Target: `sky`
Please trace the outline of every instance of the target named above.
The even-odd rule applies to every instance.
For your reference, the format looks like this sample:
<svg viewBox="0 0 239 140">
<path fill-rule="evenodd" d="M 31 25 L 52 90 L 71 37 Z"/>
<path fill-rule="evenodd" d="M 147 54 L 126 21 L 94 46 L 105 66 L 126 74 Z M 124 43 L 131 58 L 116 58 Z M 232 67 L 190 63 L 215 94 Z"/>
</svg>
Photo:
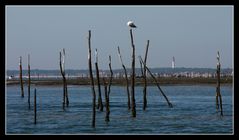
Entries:
<svg viewBox="0 0 239 140">
<path fill-rule="evenodd" d="M 199 68 L 216 68 L 216 55 L 219 50 L 222 68 L 233 68 L 233 29 L 233 6 L 6 6 L 6 26 L 5 30 L 6 40 L 6 68 L 9 70 L 18 70 L 19 56 L 22 56 L 23 69 L 27 69 L 27 55 L 30 54 L 31 60 L 31 69 L 59 69 L 59 53 L 61 49 L 65 48 L 66 53 L 65 64 L 65 69 L 88 69 L 88 39 L 88 31 L 91 30 L 92 63 L 94 67 L 94 51 L 97 47 L 98 53 L 98 61 L 99 69 L 109 69 L 108 64 L 109 63 L 108 56 L 111 55 L 112 59 L 112 69 L 122 68 L 117 53 L 117 46 L 120 47 L 123 60 L 126 67 L 130 68 L 132 51 L 129 28 L 126 23 L 131 19 L 138 28 L 133 29 L 134 42 L 136 51 L 136 67 L 140 67 L 138 57 L 139 55 L 143 57 L 145 52 L 147 40 L 150 40 L 148 53 L 147 66 L 151 68 L 171 67 L 173 56 L 175 57 L 175 61 L 176 67 Z"/>
</svg>

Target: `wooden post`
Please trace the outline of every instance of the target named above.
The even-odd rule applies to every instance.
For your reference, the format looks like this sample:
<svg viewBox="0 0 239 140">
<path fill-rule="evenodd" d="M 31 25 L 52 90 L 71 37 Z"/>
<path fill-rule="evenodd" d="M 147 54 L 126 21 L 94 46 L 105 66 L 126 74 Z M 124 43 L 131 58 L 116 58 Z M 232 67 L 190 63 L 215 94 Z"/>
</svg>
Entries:
<svg viewBox="0 0 239 140">
<path fill-rule="evenodd" d="M 65 73 L 65 50 L 64 48 L 62 53 L 63 53 L 62 55 L 60 51 L 60 69 L 62 77 L 63 83 L 63 111 L 65 108 L 65 104 L 68 108 L 69 104 L 68 94 L 67 85 Z"/>
<path fill-rule="evenodd" d="M 145 76 L 144 75 L 144 73 L 141 61 L 139 61 L 140 63 L 141 77 Z"/>
<path fill-rule="evenodd" d="M 67 82 L 65 77 L 65 87 L 66 95 L 65 93 L 66 97 L 66 104 L 68 108 L 69 105 L 69 100 L 68 95 Z"/>
<path fill-rule="evenodd" d="M 109 105 L 109 98 L 107 88 L 107 84 L 104 78 L 103 79 L 105 94 L 105 106 L 106 110 L 105 121 L 108 122 L 109 122 L 109 116 L 110 112 Z"/>
<path fill-rule="evenodd" d="M 131 78 L 131 95 L 132 111 L 132 117 L 136 117 L 136 111 L 135 96 L 135 48 L 134 44 L 133 39 L 132 29 L 130 29 L 131 44 L 132 46 L 132 63 Z"/>
<path fill-rule="evenodd" d="M 63 47 L 63 55 L 62 55 L 60 50 L 60 71 L 63 78 L 63 110 L 65 109 L 65 105 L 67 105 L 68 108 L 69 104 L 68 93 L 67 87 L 67 83 L 65 75 L 65 50 Z"/>
<path fill-rule="evenodd" d="M 91 42 L 90 44 L 91 36 L 91 30 L 89 30 L 88 43 L 89 47 L 88 45 L 88 59 L 89 73 L 91 82 L 92 96 L 93 94 L 92 103 L 92 110 L 93 108 L 92 113 L 92 127 L 95 128 L 95 114 L 96 116 L 95 112 L 96 96 L 94 86 L 94 82 L 92 70 L 91 55 Z"/>
<path fill-rule="evenodd" d="M 218 60 L 217 65 L 217 81 L 216 96 L 216 108 L 218 111 L 219 107 L 218 99 L 219 97 L 220 104 L 220 108 L 221 116 L 223 116 L 222 100 L 222 99 L 220 91 L 220 57 L 219 52 L 218 50 L 217 57 L 217 62 Z"/>
<path fill-rule="evenodd" d="M 143 75 L 144 81 L 143 96 L 143 102 L 144 100 L 143 106 L 143 110 L 145 110 L 147 106 L 147 96 L 146 98 L 147 90 L 147 80 L 146 69 L 145 65 L 146 66 L 147 57 L 149 44 L 149 40 L 147 40 L 147 43 L 145 55 L 144 64 L 145 64 L 144 69 Z"/>
<path fill-rule="evenodd" d="M 65 73 L 65 50 L 63 47 L 63 67 L 64 77 L 64 81 L 65 93 L 66 99 L 65 97 L 66 100 L 66 104 L 68 108 L 69 105 L 69 100 L 68 96 L 67 83 Z"/>
<path fill-rule="evenodd" d="M 139 56 L 140 60 L 144 66 L 150 74 L 151 76 L 154 80 L 156 85 L 166 100 L 168 104 L 169 107 L 173 107 L 173 106 L 170 102 L 167 97 L 164 93 L 159 85 L 159 83 L 158 83 L 156 78 L 155 77 L 151 72 L 147 66 L 146 66 L 141 57 L 140 58 Z"/>
<path fill-rule="evenodd" d="M 30 56 L 28 53 L 28 105 L 30 110 L 30 86 L 31 82 L 30 73 Z"/>
<path fill-rule="evenodd" d="M 109 96 L 109 95 L 111 91 L 111 87 L 113 76 L 113 72 L 111 66 L 111 56 L 109 54 L 109 61 L 110 75 L 109 83 L 108 92 L 108 98 Z"/>
<path fill-rule="evenodd" d="M 19 76 L 20 80 L 21 92 L 21 97 L 24 97 L 24 90 L 22 76 L 22 58 L 20 55 L 19 62 L 20 73 Z"/>
<path fill-rule="evenodd" d="M 118 55 L 121 62 L 122 66 L 124 70 L 125 78 L 126 82 L 126 86 L 128 101 L 128 109 L 129 111 L 131 107 L 130 104 L 130 98 L 129 85 L 127 73 L 125 66 L 123 63 L 121 55 L 119 45 L 118 47 Z"/>
<path fill-rule="evenodd" d="M 37 106 L 36 101 L 37 103 L 36 98 L 36 89 L 35 87 L 34 94 L 34 124 L 36 124 L 37 116 Z"/>
<path fill-rule="evenodd" d="M 110 73 L 110 78 L 108 84 L 108 91 L 107 89 L 107 85 L 104 79 L 102 80 L 104 80 L 105 92 L 106 107 L 106 112 L 105 121 L 107 122 L 111 121 L 109 119 L 110 112 L 109 101 L 109 96 L 111 91 L 111 87 L 113 75 L 113 72 L 111 66 L 111 57 L 109 54 L 109 65 L 110 71 L 111 75 Z"/>
<path fill-rule="evenodd" d="M 62 64 L 62 59 L 61 50 L 60 53 L 60 71 L 63 78 L 63 111 L 65 108 L 65 83 L 64 76 L 64 72 Z"/>
<path fill-rule="evenodd" d="M 100 80 L 99 76 L 98 61 L 98 53 L 96 48 L 95 53 L 95 60 L 96 74 L 97 78 L 98 92 L 98 102 L 97 109 L 100 109 L 100 111 L 103 111 L 103 106 L 101 92 Z"/>
</svg>

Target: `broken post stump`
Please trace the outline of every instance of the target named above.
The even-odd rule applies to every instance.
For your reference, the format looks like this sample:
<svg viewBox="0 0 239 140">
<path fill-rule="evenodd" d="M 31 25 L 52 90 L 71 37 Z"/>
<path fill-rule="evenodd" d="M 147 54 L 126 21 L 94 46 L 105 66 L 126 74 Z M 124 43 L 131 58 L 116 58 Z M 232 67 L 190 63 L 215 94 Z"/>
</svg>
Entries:
<svg viewBox="0 0 239 140">
<path fill-rule="evenodd" d="M 35 87 L 34 94 L 34 124 L 38 123 L 37 122 L 37 107 L 36 94 L 36 89 Z"/>
<path fill-rule="evenodd" d="M 28 53 L 28 107 L 30 110 L 30 87 L 31 83 L 30 72 L 30 56 Z"/>
</svg>

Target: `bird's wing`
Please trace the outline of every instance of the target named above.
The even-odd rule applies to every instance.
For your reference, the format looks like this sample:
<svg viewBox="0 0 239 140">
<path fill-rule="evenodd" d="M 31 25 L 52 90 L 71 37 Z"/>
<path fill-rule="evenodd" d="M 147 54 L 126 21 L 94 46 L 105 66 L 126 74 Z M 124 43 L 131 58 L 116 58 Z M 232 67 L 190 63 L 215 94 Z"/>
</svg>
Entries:
<svg viewBox="0 0 239 140">
<path fill-rule="evenodd" d="M 133 22 L 131 25 L 130 23 L 130 26 L 136 28 L 136 26 Z"/>
</svg>

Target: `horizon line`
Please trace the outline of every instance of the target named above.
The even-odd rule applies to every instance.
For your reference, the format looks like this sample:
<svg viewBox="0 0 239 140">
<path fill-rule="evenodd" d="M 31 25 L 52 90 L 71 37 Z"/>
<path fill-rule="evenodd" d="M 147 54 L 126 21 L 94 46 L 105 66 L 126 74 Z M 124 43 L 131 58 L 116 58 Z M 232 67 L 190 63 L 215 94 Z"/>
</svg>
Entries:
<svg viewBox="0 0 239 140">
<path fill-rule="evenodd" d="M 164 68 L 173 69 L 185 68 L 188 69 L 215 69 L 217 68 L 202 67 L 174 67 L 176 68 L 168 67 L 152 67 L 148 69 L 158 69 L 156 68 L 161 69 L 166 69 Z M 60 70 L 58 69 L 30 69 L 33 70 Z M 71 68 L 73 69 L 69 68 L 71 69 L 64 69 L 67 70 L 89 70 L 87 69 L 77 69 Z M 5 71 L 10 71 L 8 70 L 12 71 L 16 71 L 20 69 L 5 69 Z M 224 68 L 220 68 L 223 69 L 232 69 L 234 68 L 226 67 Z M 119 70 L 124 68 L 118 68 L 116 69 L 111 69 L 114 70 Z M 136 67 L 136 69 L 142 69 L 140 67 Z M 108 69 L 100 69 L 103 70 L 110 70 Z M 21 69 L 24 70 L 29 70 L 27 69 Z M 128 69 L 132 69 L 130 68 L 125 68 Z"/>
</svg>

